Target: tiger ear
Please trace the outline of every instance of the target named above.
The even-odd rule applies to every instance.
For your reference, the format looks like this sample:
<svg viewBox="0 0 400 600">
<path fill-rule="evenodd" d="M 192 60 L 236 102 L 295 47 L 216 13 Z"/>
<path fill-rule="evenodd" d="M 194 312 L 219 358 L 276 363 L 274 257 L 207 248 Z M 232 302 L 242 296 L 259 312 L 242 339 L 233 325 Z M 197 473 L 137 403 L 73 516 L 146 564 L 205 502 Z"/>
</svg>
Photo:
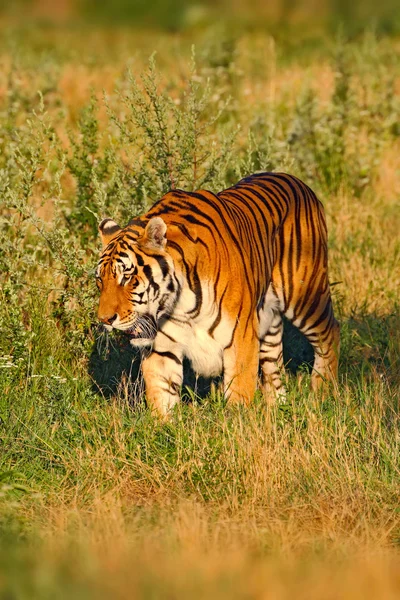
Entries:
<svg viewBox="0 0 400 600">
<path fill-rule="evenodd" d="M 104 218 L 99 225 L 100 236 L 102 243 L 104 249 L 108 244 L 117 234 L 121 229 L 119 225 L 116 222 L 109 218 Z"/>
<path fill-rule="evenodd" d="M 148 223 L 142 236 L 137 241 L 138 245 L 142 247 L 157 250 L 161 250 L 165 248 L 167 242 L 165 234 L 167 230 L 167 226 L 161 217 L 153 217 Z"/>
</svg>

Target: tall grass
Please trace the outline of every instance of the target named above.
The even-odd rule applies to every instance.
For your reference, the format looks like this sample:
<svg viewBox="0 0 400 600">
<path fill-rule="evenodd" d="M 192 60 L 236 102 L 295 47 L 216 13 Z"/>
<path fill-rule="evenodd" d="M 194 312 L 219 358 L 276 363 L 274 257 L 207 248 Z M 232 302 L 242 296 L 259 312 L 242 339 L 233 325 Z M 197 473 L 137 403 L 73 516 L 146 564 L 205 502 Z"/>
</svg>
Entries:
<svg viewBox="0 0 400 600">
<path fill-rule="evenodd" d="M 0 595 L 11 598 L 192 597 L 244 598 L 329 597 L 391 598 L 398 594 L 399 497 L 400 273 L 400 216 L 398 63 L 393 59 L 395 41 L 367 35 L 351 43 L 335 42 L 333 52 L 316 48 L 306 59 L 259 35 L 221 38 L 212 33 L 199 39 L 195 54 L 183 40 L 178 53 L 170 42 L 150 61 L 125 49 L 117 63 L 112 47 L 108 58 L 77 61 L 61 44 L 50 53 L 35 49 L 35 36 L 18 49 L 3 49 L 0 105 L 1 184 L 0 291 Z M 343 330 L 339 393 L 323 401 L 309 394 L 308 347 L 292 329 L 286 330 L 286 359 L 298 372 L 288 376 L 289 399 L 285 405 L 266 406 L 258 396 L 250 408 L 229 407 L 217 393 L 201 394 L 204 384 L 188 372 L 181 403 L 168 424 L 158 422 L 147 411 L 141 391 L 140 359 L 120 337 L 100 337 L 95 324 L 96 292 L 92 276 L 99 251 L 95 223 L 107 214 L 124 224 L 172 187 L 221 189 L 257 169 L 284 169 L 301 177 L 316 190 L 326 206 L 330 238 L 330 260 L 335 306 Z"/>
</svg>

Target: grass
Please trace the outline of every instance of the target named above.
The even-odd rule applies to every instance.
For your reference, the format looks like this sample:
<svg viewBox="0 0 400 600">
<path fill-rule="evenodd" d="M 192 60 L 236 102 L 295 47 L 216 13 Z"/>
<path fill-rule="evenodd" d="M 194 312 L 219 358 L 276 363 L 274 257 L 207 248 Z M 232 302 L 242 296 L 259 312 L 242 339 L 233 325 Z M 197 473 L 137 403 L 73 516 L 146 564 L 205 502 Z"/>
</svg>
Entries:
<svg viewBox="0 0 400 600">
<path fill-rule="evenodd" d="M 399 65 L 393 60 L 399 40 L 366 34 L 347 42 L 329 38 L 304 50 L 256 31 L 229 35 L 208 27 L 188 35 L 98 31 L 83 38 L 78 28 L 58 37 L 51 29 L 14 32 L 1 47 L 0 104 L 1 233 L 0 242 L 0 598 L 292 598 L 393 598 L 399 595 L 399 506 L 400 264 Z M 284 169 L 302 177 L 322 197 L 327 213 L 335 309 L 343 329 L 339 391 L 323 401 L 310 394 L 308 369 L 301 364 L 310 360 L 309 348 L 293 329 L 287 328 L 285 358 L 298 376 L 288 375 L 288 403 L 266 407 L 259 396 L 249 408 L 231 407 L 188 371 L 182 404 L 166 425 L 151 417 L 142 400 L 139 359 L 120 337 L 102 338 L 95 326 L 96 291 L 92 275 L 99 252 L 95 222 L 108 214 L 124 223 L 159 197 L 171 184 L 190 189 L 203 183 L 215 191 L 258 169 Z M 155 47 L 160 51 L 148 65 L 148 56 Z"/>
</svg>

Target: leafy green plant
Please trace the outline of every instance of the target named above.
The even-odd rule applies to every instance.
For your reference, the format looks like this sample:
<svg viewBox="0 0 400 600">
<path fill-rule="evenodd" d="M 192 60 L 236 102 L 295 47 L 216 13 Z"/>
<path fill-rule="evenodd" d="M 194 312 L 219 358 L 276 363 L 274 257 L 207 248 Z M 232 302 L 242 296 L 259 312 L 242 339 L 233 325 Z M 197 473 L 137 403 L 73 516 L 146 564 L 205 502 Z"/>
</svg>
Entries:
<svg viewBox="0 0 400 600">
<path fill-rule="evenodd" d="M 315 88 L 307 88 L 297 103 L 295 114 L 288 142 L 296 162 L 302 173 L 307 174 L 329 193 L 336 193 L 341 189 L 349 190 L 359 197 L 373 180 L 379 163 L 379 157 L 382 146 L 382 136 L 388 132 L 387 120 L 393 113 L 393 96 L 391 81 L 386 79 L 378 81 L 378 77 L 370 73 L 365 77 L 362 69 L 355 62 L 351 52 L 340 41 L 337 47 L 334 65 L 335 83 L 329 105 L 321 111 Z M 371 84 L 380 87 L 379 99 L 365 107 L 366 87 L 370 88 Z M 385 99 L 382 104 L 382 92 Z M 364 142 L 368 135 L 368 143 Z"/>
<path fill-rule="evenodd" d="M 120 134 L 124 150 L 128 152 L 132 160 L 132 168 L 135 173 L 144 198 L 156 199 L 171 189 L 180 188 L 191 190 L 206 186 L 217 189 L 223 186 L 227 164 L 231 156 L 235 134 L 234 130 L 224 134 L 219 133 L 218 121 L 227 104 L 212 112 L 210 100 L 210 88 L 206 81 L 198 74 L 193 53 L 190 77 L 185 88 L 174 97 L 165 92 L 156 69 L 155 57 L 150 58 L 148 71 L 142 76 L 140 84 L 130 73 L 127 88 L 118 96 L 125 107 L 125 117 L 120 117 L 109 107 L 109 113 Z"/>
</svg>

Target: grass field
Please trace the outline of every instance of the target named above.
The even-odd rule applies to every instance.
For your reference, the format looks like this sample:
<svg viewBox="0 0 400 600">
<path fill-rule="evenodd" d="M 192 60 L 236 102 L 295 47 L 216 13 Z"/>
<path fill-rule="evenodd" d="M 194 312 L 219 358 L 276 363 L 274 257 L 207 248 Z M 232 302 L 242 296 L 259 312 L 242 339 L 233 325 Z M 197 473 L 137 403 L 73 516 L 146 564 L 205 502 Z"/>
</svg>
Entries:
<svg viewBox="0 0 400 600">
<path fill-rule="evenodd" d="M 400 89 L 399 38 L 370 30 L 347 38 L 320 24 L 297 38 L 279 22 L 271 36 L 262 26 L 231 27 L 208 23 L 176 31 L 41 24 L 31 28 L 4 25 L 0 46 L 0 232 L 0 599 L 92 598 L 393 599 L 400 595 L 400 301 Z M 323 401 L 309 394 L 309 347 L 291 328 L 286 331 L 286 358 L 293 373 L 288 374 L 288 402 L 266 407 L 259 396 L 249 408 L 228 406 L 188 371 L 182 404 L 167 423 L 158 422 L 145 408 L 138 371 L 140 359 L 119 336 L 105 338 L 96 326 L 97 293 L 93 275 L 100 249 L 96 222 L 108 215 L 124 224 L 172 187 L 221 189 L 256 170 L 286 170 L 306 180 L 325 204 L 329 230 L 330 272 L 336 312 L 343 332 L 338 392 Z"/>
</svg>

